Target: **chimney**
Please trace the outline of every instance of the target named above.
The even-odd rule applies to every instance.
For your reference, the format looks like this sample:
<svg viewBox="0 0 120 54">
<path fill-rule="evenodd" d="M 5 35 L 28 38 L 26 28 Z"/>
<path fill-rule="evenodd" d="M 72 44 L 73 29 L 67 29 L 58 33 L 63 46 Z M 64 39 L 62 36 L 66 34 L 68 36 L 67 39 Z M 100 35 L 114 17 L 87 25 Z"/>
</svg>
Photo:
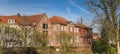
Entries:
<svg viewBox="0 0 120 54">
<path fill-rule="evenodd" d="M 17 13 L 17 16 L 21 16 L 20 13 Z"/>
</svg>

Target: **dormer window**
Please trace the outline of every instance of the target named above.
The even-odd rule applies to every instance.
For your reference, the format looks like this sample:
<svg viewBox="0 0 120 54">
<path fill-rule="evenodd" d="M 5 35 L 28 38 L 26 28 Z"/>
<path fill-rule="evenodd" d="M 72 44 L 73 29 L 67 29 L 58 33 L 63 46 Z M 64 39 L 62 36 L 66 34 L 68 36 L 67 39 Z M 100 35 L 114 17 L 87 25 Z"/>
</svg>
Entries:
<svg viewBox="0 0 120 54">
<path fill-rule="evenodd" d="M 13 23 L 11 24 L 15 23 L 15 19 L 10 19 L 9 18 L 8 23 Z"/>
</svg>

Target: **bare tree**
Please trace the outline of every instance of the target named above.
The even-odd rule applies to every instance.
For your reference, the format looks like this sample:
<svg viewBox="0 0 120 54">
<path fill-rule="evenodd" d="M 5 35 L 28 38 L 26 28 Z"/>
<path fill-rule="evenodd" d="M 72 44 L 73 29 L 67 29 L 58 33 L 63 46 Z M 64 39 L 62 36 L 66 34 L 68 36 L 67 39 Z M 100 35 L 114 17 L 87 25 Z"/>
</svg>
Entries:
<svg viewBox="0 0 120 54">
<path fill-rule="evenodd" d="M 6 53 L 6 49 L 9 49 L 9 48 L 16 47 L 17 48 L 18 47 L 22 47 L 23 45 L 23 34 L 21 30 L 20 29 L 16 29 L 16 28 L 9 26 L 11 25 L 4 24 L 0 24 L 0 46 L 2 47 L 1 51 L 2 49 L 2 52 Z M 10 49 L 9 53 L 11 50 L 12 49 Z"/>
<path fill-rule="evenodd" d="M 56 39 L 60 44 L 62 48 L 62 54 L 66 54 L 72 51 L 69 49 L 74 45 L 75 41 L 74 43 L 75 36 L 73 34 L 67 33 L 63 31 L 61 32 L 58 34 L 57 33 Z"/>
<path fill-rule="evenodd" d="M 100 19 L 101 23 L 101 27 L 102 37 L 107 39 L 109 41 L 113 41 L 111 42 L 116 43 L 117 49 L 117 54 L 120 54 L 120 53 L 119 49 L 120 51 L 119 40 L 120 36 L 119 38 L 120 35 L 118 33 L 118 21 L 120 14 L 119 10 L 120 12 L 120 0 L 89 0 L 88 2 L 89 6 L 94 13 L 95 13 L 96 17 Z"/>
<path fill-rule="evenodd" d="M 77 22 L 76 23 L 84 24 L 84 20 L 83 17 L 79 17 L 81 18 L 77 18 Z"/>
<path fill-rule="evenodd" d="M 30 24 L 31 20 L 30 22 L 29 19 L 26 15 L 22 16 L 19 14 L 18 13 L 18 18 L 23 21 L 18 24 L 20 25 L 24 35 L 24 40 L 23 38 L 24 45 L 23 43 L 25 50 L 27 49 L 25 48 L 31 47 L 36 48 L 40 48 L 38 49 L 43 51 L 42 52 L 46 50 L 42 50 L 42 48 L 46 49 L 48 48 L 46 48 L 48 43 L 48 37 L 47 39 L 48 36 L 46 34 L 42 33 L 39 31 L 35 29 L 35 24 L 34 23 Z M 26 53 L 27 53 L 28 52 L 26 52 Z"/>
<path fill-rule="evenodd" d="M 22 46 L 22 42 L 23 38 L 22 40 L 23 36 L 23 33 L 18 29 L 11 27 L 8 25 L 0 25 L 0 31 L 1 41 L 1 45 L 4 47 L 21 47 Z"/>
</svg>

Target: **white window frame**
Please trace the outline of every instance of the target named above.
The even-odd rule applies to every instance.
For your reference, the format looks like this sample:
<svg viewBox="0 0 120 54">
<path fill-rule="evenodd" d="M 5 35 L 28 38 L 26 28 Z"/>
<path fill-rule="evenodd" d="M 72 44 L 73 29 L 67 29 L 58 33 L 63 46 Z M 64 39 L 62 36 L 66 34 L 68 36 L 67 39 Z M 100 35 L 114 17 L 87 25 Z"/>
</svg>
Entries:
<svg viewBox="0 0 120 54">
<path fill-rule="evenodd" d="M 56 25 L 54 25 L 54 31 L 57 31 L 58 30 L 58 26 Z"/>
<path fill-rule="evenodd" d="M 76 38 L 77 42 L 76 40 L 77 44 L 79 41 L 79 36 L 77 36 Z"/>
<path fill-rule="evenodd" d="M 79 42 L 83 42 L 83 37 L 81 35 L 79 38 Z"/>
<path fill-rule="evenodd" d="M 8 23 L 15 23 L 15 19 L 10 19 L 9 18 Z"/>
<path fill-rule="evenodd" d="M 75 32 L 79 32 L 79 28 L 76 28 L 77 31 Z"/>
<path fill-rule="evenodd" d="M 75 36 L 75 42 L 78 43 L 79 43 L 79 36 Z"/>
<path fill-rule="evenodd" d="M 64 31 L 67 31 L 67 26 L 64 26 Z"/>
<path fill-rule="evenodd" d="M 71 33 L 73 29 L 71 26 L 70 29 Z"/>
<path fill-rule="evenodd" d="M 74 32 L 79 32 L 79 28 L 74 27 Z"/>
<path fill-rule="evenodd" d="M 76 28 L 74 26 L 74 32 L 76 32 Z"/>
<path fill-rule="evenodd" d="M 62 26 L 61 26 L 61 30 L 62 32 L 64 27 Z"/>
<path fill-rule="evenodd" d="M 72 44 L 74 39 L 73 40 L 73 37 L 70 41 Z"/>
</svg>

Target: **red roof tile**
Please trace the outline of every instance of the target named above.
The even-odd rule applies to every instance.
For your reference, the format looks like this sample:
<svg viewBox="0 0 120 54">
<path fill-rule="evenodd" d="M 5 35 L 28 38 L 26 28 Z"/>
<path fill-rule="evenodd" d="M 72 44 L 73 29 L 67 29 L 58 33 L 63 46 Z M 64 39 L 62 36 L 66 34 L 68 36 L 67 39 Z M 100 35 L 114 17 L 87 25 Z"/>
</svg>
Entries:
<svg viewBox="0 0 120 54">
<path fill-rule="evenodd" d="M 14 19 L 16 22 L 16 24 L 24 24 L 24 20 L 25 18 L 28 22 L 30 26 L 31 25 L 34 23 L 36 24 L 37 23 L 42 19 L 45 14 L 38 14 L 40 15 L 36 15 L 24 16 L 20 16 L 16 15 L 10 16 L 0 16 L 0 23 L 8 23 L 9 18 L 10 19 Z"/>
<path fill-rule="evenodd" d="M 82 24 L 78 23 L 79 24 L 75 24 L 75 26 L 82 28 L 90 28 Z"/>
<path fill-rule="evenodd" d="M 62 17 L 58 16 L 54 16 L 49 19 L 50 20 L 52 24 L 61 24 L 66 25 L 68 22 L 69 21 L 65 19 Z"/>
<path fill-rule="evenodd" d="M 19 20 L 17 15 L 12 15 L 14 16 L 0 16 L 0 23 L 7 23 L 9 19 L 14 19 L 17 23 Z"/>
<path fill-rule="evenodd" d="M 24 16 L 22 17 L 28 18 L 25 20 L 29 20 L 28 21 L 31 26 L 33 23 L 37 24 L 40 20 L 41 22 L 41 20 L 45 14 L 38 14 L 40 15 L 36 15 Z"/>
</svg>

